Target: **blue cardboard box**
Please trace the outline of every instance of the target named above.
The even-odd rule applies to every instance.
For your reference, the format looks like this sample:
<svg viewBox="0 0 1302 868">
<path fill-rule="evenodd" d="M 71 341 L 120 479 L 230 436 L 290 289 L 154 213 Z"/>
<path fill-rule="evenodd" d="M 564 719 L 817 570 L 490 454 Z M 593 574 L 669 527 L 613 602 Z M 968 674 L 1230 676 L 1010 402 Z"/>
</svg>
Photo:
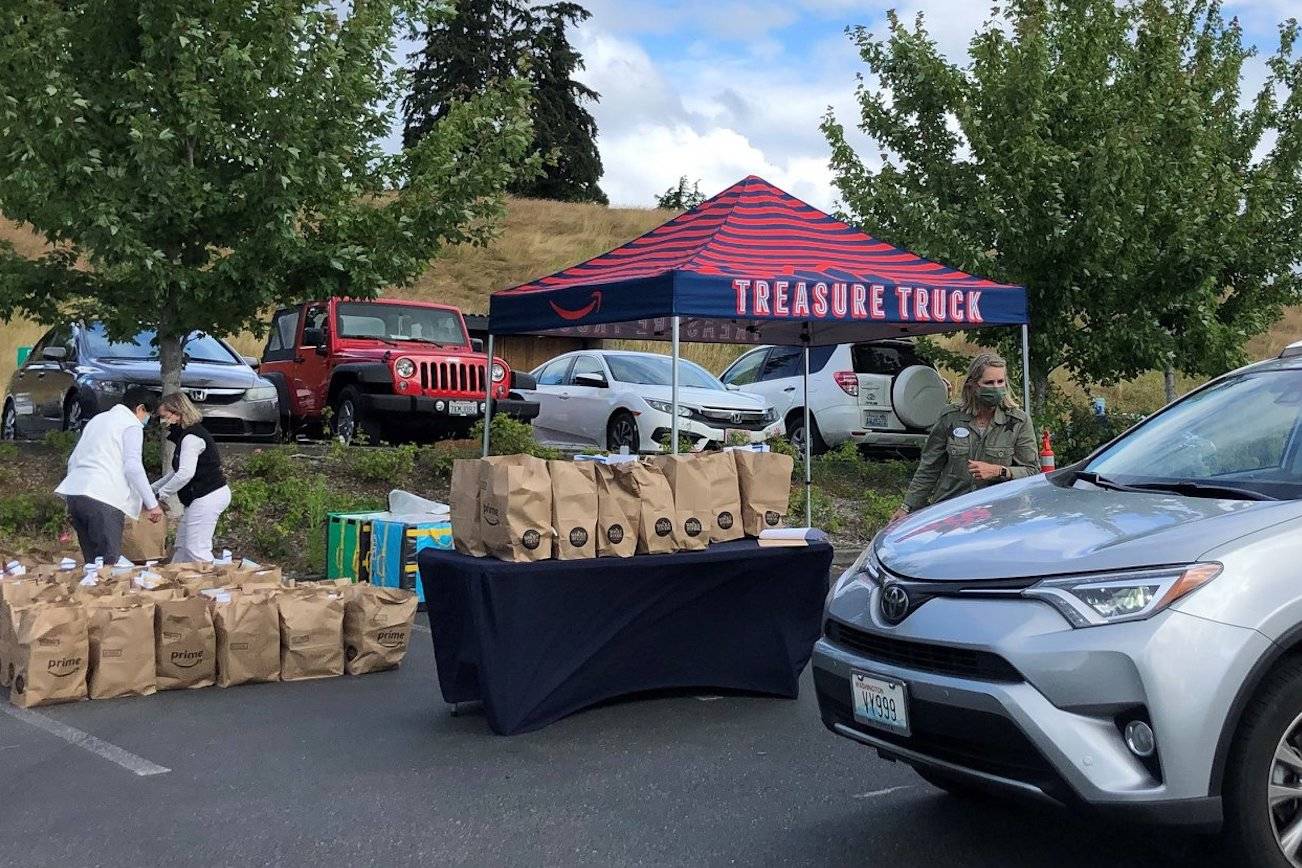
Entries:
<svg viewBox="0 0 1302 868">
<path fill-rule="evenodd" d="M 371 520 L 370 582 L 377 586 L 402 588 L 415 591 L 420 602 L 424 602 L 423 589 L 418 575 L 417 553 L 425 548 L 453 549 L 451 525 L 449 520 L 431 520 L 427 517 L 403 516 L 391 516 Z"/>
</svg>

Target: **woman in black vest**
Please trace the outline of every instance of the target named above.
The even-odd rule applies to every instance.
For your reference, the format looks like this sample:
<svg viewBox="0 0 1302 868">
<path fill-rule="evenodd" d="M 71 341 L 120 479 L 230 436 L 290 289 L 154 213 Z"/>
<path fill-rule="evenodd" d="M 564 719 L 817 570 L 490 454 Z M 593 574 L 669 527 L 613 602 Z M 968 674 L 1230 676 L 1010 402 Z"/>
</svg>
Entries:
<svg viewBox="0 0 1302 868">
<path fill-rule="evenodd" d="M 170 426 L 167 439 L 173 443 L 172 472 L 152 485 L 160 502 L 166 504 L 175 496 L 184 508 L 176 532 L 173 562 L 213 562 L 213 537 L 219 517 L 231 502 L 231 492 L 222 471 L 219 451 L 212 437 L 202 425 L 202 415 L 184 394 L 174 393 L 163 398 L 158 409 L 159 420 Z"/>
</svg>

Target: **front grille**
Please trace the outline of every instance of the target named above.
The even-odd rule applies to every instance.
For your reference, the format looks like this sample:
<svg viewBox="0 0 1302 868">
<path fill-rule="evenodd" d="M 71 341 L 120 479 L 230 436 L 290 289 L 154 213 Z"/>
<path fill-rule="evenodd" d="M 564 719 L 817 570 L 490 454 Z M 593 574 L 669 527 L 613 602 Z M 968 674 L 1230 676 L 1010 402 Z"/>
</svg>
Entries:
<svg viewBox="0 0 1302 868">
<path fill-rule="evenodd" d="M 825 635 L 829 641 L 863 655 L 869 659 L 903 667 L 940 674 L 993 682 L 1020 682 L 1024 679 L 1014 666 L 1001 656 L 990 652 L 952 647 L 930 643 L 904 640 L 872 634 L 829 619 L 825 624 Z"/>
<path fill-rule="evenodd" d="M 223 417 L 209 417 L 204 419 L 203 424 L 210 434 L 217 436 L 243 436 L 246 432 L 246 425 L 244 421 L 237 418 Z M 270 434 L 271 430 L 265 433 Z"/>
<path fill-rule="evenodd" d="M 715 427 L 725 427 L 743 430 L 761 430 L 769 423 L 765 421 L 765 413 L 761 411 L 738 411 L 722 408 L 703 408 L 695 415 L 702 421 Z M 734 416 L 738 417 L 736 421 L 732 420 Z"/>
<path fill-rule="evenodd" d="M 419 363 L 419 376 L 422 390 L 440 393 L 458 393 L 480 395 L 485 393 L 484 365 L 442 361 L 433 362 L 423 361 Z"/>
<path fill-rule="evenodd" d="M 244 397 L 244 391 L 240 390 L 227 394 L 220 393 L 210 390 L 208 390 L 201 401 L 196 402 L 199 406 L 218 405 L 226 405 L 238 402 Z"/>
</svg>

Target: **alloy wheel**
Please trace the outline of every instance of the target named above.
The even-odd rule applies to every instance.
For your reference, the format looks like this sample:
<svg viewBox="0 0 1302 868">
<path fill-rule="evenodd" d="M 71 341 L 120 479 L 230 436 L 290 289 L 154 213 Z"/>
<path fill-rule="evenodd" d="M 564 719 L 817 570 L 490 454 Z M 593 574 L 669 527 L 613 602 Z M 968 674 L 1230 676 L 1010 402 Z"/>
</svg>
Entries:
<svg viewBox="0 0 1302 868">
<path fill-rule="evenodd" d="M 17 440 L 16 409 L 11 401 L 4 406 L 3 418 L 0 422 L 0 440 L 9 441 Z"/>
<path fill-rule="evenodd" d="M 83 423 L 83 412 L 80 401 L 74 399 L 68 402 L 65 413 L 64 430 L 69 431 L 80 431 Z"/>
<path fill-rule="evenodd" d="M 802 420 L 798 425 L 788 431 L 788 439 L 797 455 L 801 456 L 802 460 L 805 453 L 805 428 Z"/>
<path fill-rule="evenodd" d="M 339 406 L 337 414 L 335 431 L 337 439 L 344 444 L 350 444 L 355 434 L 356 422 L 356 413 L 352 400 L 343 400 Z"/>
<path fill-rule="evenodd" d="M 1271 764 L 1268 782 L 1268 807 L 1271 822 L 1276 841 L 1284 855 L 1292 865 L 1302 867 L 1302 749 L 1298 749 L 1302 741 L 1302 715 L 1298 715 L 1290 724 L 1277 745 Z"/>
<path fill-rule="evenodd" d="M 611 451 L 615 451 L 626 445 L 631 453 L 636 451 L 639 439 L 636 423 L 630 418 L 622 416 L 611 425 L 611 443 L 609 447 Z"/>
</svg>

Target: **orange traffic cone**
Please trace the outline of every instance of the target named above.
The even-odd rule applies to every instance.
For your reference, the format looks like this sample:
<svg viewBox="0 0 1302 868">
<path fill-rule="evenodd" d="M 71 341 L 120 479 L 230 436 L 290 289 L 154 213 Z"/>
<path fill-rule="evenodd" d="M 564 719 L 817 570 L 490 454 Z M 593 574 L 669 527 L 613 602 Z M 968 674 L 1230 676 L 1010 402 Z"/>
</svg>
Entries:
<svg viewBox="0 0 1302 868">
<path fill-rule="evenodd" d="M 1050 433 L 1048 429 L 1044 429 L 1040 454 L 1040 464 L 1042 472 L 1046 473 L 1054 471 L 1056 467 L 1055 456 L 1052 449 Z"/>
</svg>

